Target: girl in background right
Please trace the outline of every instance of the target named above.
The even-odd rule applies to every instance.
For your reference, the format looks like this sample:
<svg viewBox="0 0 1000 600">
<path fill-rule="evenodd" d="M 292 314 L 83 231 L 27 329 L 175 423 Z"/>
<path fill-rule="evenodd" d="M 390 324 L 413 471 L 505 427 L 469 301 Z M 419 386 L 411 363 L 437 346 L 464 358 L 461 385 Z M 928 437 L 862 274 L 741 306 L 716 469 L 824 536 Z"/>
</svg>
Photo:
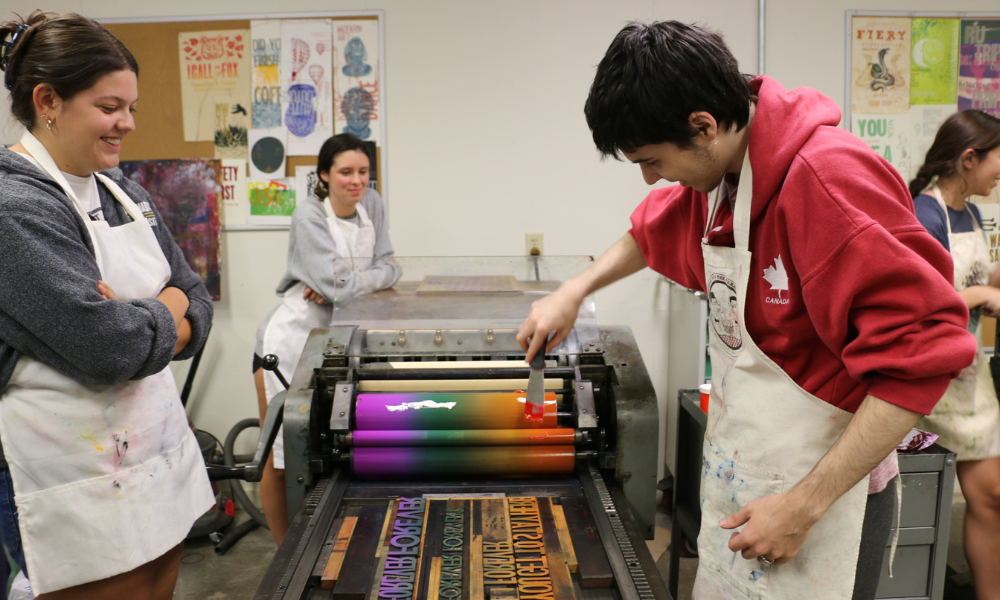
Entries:
<svg viewBox="0 0 1000 600">
<path fill-rule="evenodd" d="M 954 285 L 970 309 L 969 330 L 980 340 L 979 322 L 981 315 L 996 316 L 1000 311 L 1000 271 L 992 267 L 978 207 L 966 201 L 971 195 L 990 196 L 1000 177 L 1000 120 L 977 110 L 965 110 L 949 117 L 941 126 L 920 170 L 909 186 L 915 204 L 916 216 L 932 236 L 939 240 L 952 255 L 954 264 Z M 1000 552 L 1000 409 L 987 357 L 980 344 L 977 360 L 953 381 L 931 414 L 923 419 L 917 426 L 940 435 L 939 443 L 958 454 L 957 474 L 967 505 L 964 527 L 964 545 L 978 600 L 1000 600 L 1000 572 L 995 565 Z"/>
</svg>

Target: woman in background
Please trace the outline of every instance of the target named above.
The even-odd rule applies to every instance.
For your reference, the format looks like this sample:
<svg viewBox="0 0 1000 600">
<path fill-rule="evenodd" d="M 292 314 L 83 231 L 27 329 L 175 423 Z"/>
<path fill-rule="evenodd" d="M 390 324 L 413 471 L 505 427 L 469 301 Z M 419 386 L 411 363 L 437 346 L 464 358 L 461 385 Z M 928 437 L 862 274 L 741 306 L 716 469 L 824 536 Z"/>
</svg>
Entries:
<svg viewBox="0 0 1000 600">
<path fill-rule="evenodd" d="M 34 11 L 25 22 L 19 19 L 0 24 L 1 65 L 13 115 L 27 130 L 17 145 L 0 149 L 0 434 L 5 462 L 0 467 L 0 533 L 6 549 L 26 573 L 39 600 L 102 598 L 166 600 L 172 597 L 185 538 L 194 521 L 215 503 L 202 458 L 169 369 L 170 360 L 191 357 L 204 343 L 213 313 L 208 291 L 188 265 L 145 190 L 116 170 L 122 141 L 134 128 L 138 67 L 132 54 L 100 24 L 75 14 L 56 15 Z"/>
<path fill-rule="evenodd" d="M 261 369 L 261 357 L 271 353 L 278 357 L 280 371 L 289 383 L 311 329 L 330 326 L 334 304 L 390 287 L 397 282 L 402 272 L 393 259 L 393 250 L 387 230 L 384 205 L 378 193 L 368 187 L 370 162 L 363 142 L 353 135 L 344 133 L 332 137 L 323 144 L 318 157 L 317 184 L 311 195 L 297 205 L 292 217 L 287 258 L 287 269 L 276 290 L 283 299 L 258 328 L 253 367 L 262 425 L 269 401 L 284 388 L 274 373 Z M 288 523 L 284 477 L 283 431 L 279 431 L 261 481 L 261 500 L 272 536 L 279 545 L 288 530 Z"/>
<path fill-rule="evenodd" d="M 954 265 L 954 286 L 970 308 L 969 330 L 980 340 L 979 323 L 981 314 L 996 316 L 1000 310 L 1000 271 L 992 268 L 978 208 L 967 200 L 972 195 L 988 196 L 994 190 L 1000 177 L 1000 120 L 977 110 L 967 110 L 952 115 L 941 126 L 916 177 L 910 184 L 918 219 L 952 254 Z M 940 435 L 939 443 L 958 454 L 957 474 L 967 505 L 964 530 L 964 547 L 973 576 L 977 597 L 981 600 L 1000 600 L 1000 571 L 995 567 L 1000 552 L 1000 407 L 985 353 L 980 345 L 977 359 L 954 380 L 931 414 L 923 419 L 918 426 Z"/>
</svg>

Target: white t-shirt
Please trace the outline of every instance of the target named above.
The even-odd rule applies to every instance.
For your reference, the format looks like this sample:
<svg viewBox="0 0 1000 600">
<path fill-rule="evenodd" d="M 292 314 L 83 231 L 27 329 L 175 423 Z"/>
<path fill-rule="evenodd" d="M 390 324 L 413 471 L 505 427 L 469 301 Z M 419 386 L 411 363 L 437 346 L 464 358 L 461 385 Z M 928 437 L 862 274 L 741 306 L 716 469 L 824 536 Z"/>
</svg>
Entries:
<svg viewBox="0 0 1000 600">
<path fill-rule="evenodd" d="M 96 176 L 93 174 L 87 177 L 80 177 L 62 171 L 62 173 L 70 187 L 77 197 L 84 211 L 90 216 L 91 220 L 105 220 L 104 217 L 97 185 Z M 23 153 L 17 153 L 22 157 L 26 159 L 43 173 L 46 173 L 39 163 L 31 155 Z"/>
</svg>

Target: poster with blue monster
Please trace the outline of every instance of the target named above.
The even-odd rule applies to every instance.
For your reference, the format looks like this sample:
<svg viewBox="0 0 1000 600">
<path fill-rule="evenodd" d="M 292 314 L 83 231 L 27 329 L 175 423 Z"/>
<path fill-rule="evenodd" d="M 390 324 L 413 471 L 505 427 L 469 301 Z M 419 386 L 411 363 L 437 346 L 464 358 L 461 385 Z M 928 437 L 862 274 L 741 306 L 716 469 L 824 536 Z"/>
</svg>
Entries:
<svg viewBox="0 0 1000 600">
<path fill-rule="evenodd" d="M 333 25 L 334 56 L 333 61 L 335 124 L 337 133 L 350 133 L 381 146 L 381 116 L 383 109 L 380 86 L 381 63 L 380 58 L 379 25 L 376 19 L 359 18 L 355 20 L 336 20 Z"/>
<path fill-rule="evenodd" d="M 334 134 L 333 92 L 331 80 L 332 31 L 330 19 L 311 20 L 283 20 L 281 27 L 281 58 L 280 75 L 282 79 L 282 104 L 284 125 L 288 132 L 287 145 L 287 154 L 291 156 L 301 155 L 312 156 L 317 154 L 323 142 Z"/>
</svg>

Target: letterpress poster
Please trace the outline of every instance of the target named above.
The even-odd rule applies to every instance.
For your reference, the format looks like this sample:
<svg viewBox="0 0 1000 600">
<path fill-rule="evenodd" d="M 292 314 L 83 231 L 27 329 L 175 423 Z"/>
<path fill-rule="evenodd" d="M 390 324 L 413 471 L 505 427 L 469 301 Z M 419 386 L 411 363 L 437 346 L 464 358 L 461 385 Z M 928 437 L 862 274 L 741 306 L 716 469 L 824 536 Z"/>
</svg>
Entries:
<svg viewBox="0 0 1000 600">
<path fill-rule="evenodd" d="M 248 183 L 249 210 L 248 223 L 254 225 L 279 225 L 286 226 L 290 225 L 293 212 L 296 205 L 296 196 L 292 178 L 277 178 L 272 180 L 262 181 L 252 181 Z"/>
<path fill-rule="evenodd" d="M 910 44 L 911 22 L 910 18 L 886 17 L 863 17 L 857 16 L 852 18 L 852 79 L 851 84 L 852 96 L 851 103 L 853 112 L 869 114 L 906 113 L 910 103 Z"/>
<path fill-rule="evenodd" d="M 900 115 L 872 114 L 867 115 L 859 114 L 852 114 L 852 131 L 870 146 L 878 154 L 888 161 L 900 174 L 904 180 L 909 181 L 911 161 L 911 137 L 908 114 Z"/>
<path fill-rule="evenodd" d="M 238 117 L 245 117 L 248 125 L 251 107 L 250 90 L 250 54 L 246 42 L 250 33 L 246 30 L 183 32 L 178 34 L 178 42 L 185 141 L 215 141 L 221 123 L 224 131 L 228 130 L 230 114 L 234 115 L 233 122 L 238 128 L 242 122 Z"/>
<path fill-rule="evenodd" d="M 959 24 L 957 19 L 929 18 L 914 18 L 911 27 L 911 72 L 910 105 L 937 105 L 954 104 L 956 100 L 958 68 L 958 44 Z"/>
<path fill-rule="evenodd" d="M 333 109 L 333 93 L 331 79 L 331 20 L 284 20 L 281 26 L 281 69 L 284 125 L 288 132 L 287 155 L 316 155 L 324 141 L 333 135 L 334 122 Z"/>
<path fill-rule="evenodd" d="M 246 225 L 249 211 L 247 179 L 246 174 L 248 162 L 244 159 L 222 159 L 222 188 L 221 192 L 222 206 L 222 222 L 224 227 Z"/>
<path fill-rule="evenodd" d="M 249 162 L 250 180 L 257 181 L 278 177 L 283 177 L 285 173 L 286 151 L 285 145 L 286 131 L 281 127 L 269 129 L 254 129 L 249 132 Z"/>
<path fill-rule="evenodd" d="M 1000 20 L 962 20 L 961 25 L 961 37 L 958 100 L 958 110 L 978 109 L 1000 118 L 1000 44 Z"/>
<path fill-rule="evenodd" d="M 336 122 L 336 133 L 351 133 L 363 140 L 374 142 L 381 147 L 381 115 L 383 111 L 379 82 L 381 66 L 380 57 L 379 24 L 375 19 L 334 20 L 333 29 L 334 54 L 333 59 Z"/>
<path fill-rule="evenodd" d="M 276 20 L 251 20 L 253 118 L 252 129 L 263 129 L 280 127 L 282 123 L 280 66 L 281 60 L 281 22 Z"/>
<path fill-rule="evenodd" d="M 911 107 L 909 113 L 912 134 L 911 143 L 911 176 L 915 177 L 918 170 L 925 160 L 927 151 L 931 146 L 941 124 L 947 118 L 956 112 L 957 108 L 955 104 L 946 105 L 916 105 Z"/>
</svg>

